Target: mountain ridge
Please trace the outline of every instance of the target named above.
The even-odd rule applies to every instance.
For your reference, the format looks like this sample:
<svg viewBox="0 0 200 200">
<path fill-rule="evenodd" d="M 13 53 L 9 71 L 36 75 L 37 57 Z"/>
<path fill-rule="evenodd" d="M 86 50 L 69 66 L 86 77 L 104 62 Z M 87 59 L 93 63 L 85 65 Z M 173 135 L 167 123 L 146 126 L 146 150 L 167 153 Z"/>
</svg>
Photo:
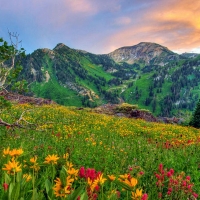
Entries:
<svg viewBox="0 0 200 200">
<path fill-rule="evenodd" d="M 150 64 L 149 63 L 162 65 L 166 64 L 166 60 L 177 60 L 179 59 L 179 55 L 169 50 L 168 48 L 155 43 L 147 42 L 142 42 L 136 45 L 124 47 L 119 48 L 109 54 L 110 57 L 117 62 L 126 62 L 130 64 L 132 64 L 140 60 L 140 59 L 144 60 L 146 64 Z M 155 58 L 160 57 L 160 59 L 159 60 Z"/>
<path fill-rule="evenodd" d="M 136 45 L 120 48 L 108 54 L 93 54 L 83 50 L 73 49 L 62 43 L 57 44 L 53 50 L 45 48 L 36 50 L 32 54 L 28 54 L 22 61 L 23 70 L 21 76 L 28 79 L 28 82 L 31 83 L 31 91 L 36 96 L 51 99 L 61 104 L 68 105 L 93 107 L 107 103 L 118 103 L 122 101 L 133 104 L 138 104 L 141 108 L 148 109 L 157 115 L 166 116 L 171 116 L 177 114 L 178 109 L 184 112 L 188 109 L 192 112 L 199 97 L 198 92 L 200 88 L 200 55 L 191 56 L 191 54 L 184 55 L 179 55 L 171 51 L 167 48 L 155 43 L 149 43 L 143 42 Z M 117 60 L 112 56 L 121 57 L 125 51 L 127 58 L 122 60 Z M 138 56 L 140 58 L 135 60 L 131 58 L 131 53 Z"/>
</svg>

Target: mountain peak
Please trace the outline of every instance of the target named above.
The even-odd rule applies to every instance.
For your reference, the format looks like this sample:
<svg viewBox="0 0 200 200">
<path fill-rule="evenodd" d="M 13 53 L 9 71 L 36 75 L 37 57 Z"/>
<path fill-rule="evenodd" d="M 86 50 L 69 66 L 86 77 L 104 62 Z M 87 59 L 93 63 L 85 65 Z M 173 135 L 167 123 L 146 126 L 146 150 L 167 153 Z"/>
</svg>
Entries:
<svg viewBox="0 0 200 200">
<path fill-rule="evenodd" d="M 170 57 L 171 60 L 176 60 L 178 55 L 171 51 L 167 48 L 158 44 L 149 42 L 140 42 L 139 44 L 132 46 L 130 46 L 122 47 L 108 54 L 111 58 L 117 62 L 126 62 L 131 64 L 136 62 L 140 60 L 144 60 L 146 64 L 150 63 L 151 61 L 155 64 L 159 64 L 162 65 L 164 64 L 163 59 L 167 57 L 166 56 Z"/>
<path fill-rule="evenodd" d="M 69 48 L 69 47 L 62 43 L 58 43 L 55 47 L 54 50 L 57 50 L 63 48 Z"/>
</svg>

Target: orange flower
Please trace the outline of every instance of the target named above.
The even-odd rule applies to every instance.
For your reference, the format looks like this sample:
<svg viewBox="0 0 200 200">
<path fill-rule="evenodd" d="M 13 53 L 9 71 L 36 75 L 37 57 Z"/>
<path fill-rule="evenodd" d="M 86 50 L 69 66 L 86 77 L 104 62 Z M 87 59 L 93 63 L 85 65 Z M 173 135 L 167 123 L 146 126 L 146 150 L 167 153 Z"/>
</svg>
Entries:
<svg viewBox="0 0 200 200">
<path fill-rule="evenodd" d="M 99 182 L 101 186 L 107 179 L 105 178 L 103 178 L 103 174 L 101 174 L 101 175 L 97 177 L 96 181 L 98 181 L 98 184 Z"/>
<path fill-rule="evenodd" d="M 23 178 L 27 181 L 26 182 L 30 181 L 32 177 L 31 176 L 30 174 L 23 174 Z"/>
<path fill-rule="evenodd" d="M 29 160 L 31 161 L 29 162 L 34 163 L 32 164 L 34 165 L 29 167 L 35 170 L 35 171 L 39 171 L 40 167 L 38 165 L 37 160 L 37 156 L 35 156 Z"/>
<path fill-rule="evenodd" d="M 137 180 L 138 179 L 132 178 L 129 180 L 127 179 L 124 181 L 123 182 L 132 187 L 135 187 L 136 186 L 138 182 Z"/>
<path fill-rule="evenodd" d="M 56 183 L 54 187 L 53 186 L 54 193 L 56 196 L 57 197 L 65 197 L 72 192 L 70 191 L 71 187 L 71 186 L 74 180 L 74 179 L 69 176 L 66 179 L 66 183 L 64 184 L 67 186 L 64 186 L 64 185 L 61 181 L 60 178 L 55 178 L 58 180 L 55 180 Z"/>
<path fill-rule="evenodd" d="M 8 174 L 13 174 L 18 172 L 21 171 L 21 164 L 20 166 L 18 161 L 17 163 L 13 157 L 11 160 L 11 161 L 8 162 L 8 164 L 4 164 L 5 166 L 6 167 L 1 169 L 7 171 Z"/>
<path fill-rule="evenodd" d="M 58 156 L 53 154 L 54 155 L 48 155 L 45 159 L 44 163 L 51 164 L 49 163 L 56 164 L 57 164 L 57 160 L 60 158 Z"/>
<path fill-rule="evenodd" d="M 9 151 L 9 155 L 12 156 L 20 156 L 23 152 L 24 151 L 20 148 L 21 149 L 14 149 Z"/>
<path fill-rule="evenodd" d="M 68 174 L 76 178 L 78 175 L 79 170 L 76 170 L 73 168 L 69 169 L 67 171 Z"/>
<path fill-rule="evenodd" d="M 34 157 L 30 159 L 30 162 L 35 164 L 37 160 L 37 156 L 34 156 Z"/>
<path fill-rule="evenodd" d="M 114 175 L 107 175 L 110 181 L 114 181 L 116 178 Z"/>
<path fill-rule="evenodd" d="M 67 162 L 66 165 L 68 169 L 71 169 L 73 166 L 74 165 L 70 162 Z"/>
<path fill-rule="evenodd" d="M 56 183 L 54 187 L 53 186 L 54 193 L 56 196 L 57 197 L 67 197 L 65 196 L 71 192 L 66 190 L 65 189 L 60 179 L 61 178 L 57 178 L 57 180 L 55 180 Z"/>
<path fill-rule="evenodd" d="M 126 174 L 118 176 L 120 177 L 120 179 L 124 180 L 129 178 L 131 176 L 129 174 Z"/>
<path fill-rule="evenodd" d="M 142 189 L 138 190 L 140 189 L 136 189 L 136 190 L 135 194 L 134 192 L 130 193 L 132 194 L 132 199 L 135 199 L 133 200 L 137 199 L 142 196 Z"/>
<path fill-rule="evenodd" d="M 8 148 L 3 150 L 3 156 L 9 155 L 10 151 L 10 150 L 9 146 Z"/>
</svg>

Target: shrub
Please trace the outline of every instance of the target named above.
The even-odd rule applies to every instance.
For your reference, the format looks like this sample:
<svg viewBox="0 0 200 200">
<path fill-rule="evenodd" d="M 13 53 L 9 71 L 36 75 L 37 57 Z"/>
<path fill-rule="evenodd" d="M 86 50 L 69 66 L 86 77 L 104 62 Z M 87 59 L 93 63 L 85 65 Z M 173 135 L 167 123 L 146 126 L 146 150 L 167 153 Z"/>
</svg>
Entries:
<svg viewBox="0 0 200 200">
<path fill-rule="evenodd" d="M 115 110 L 117 111 L 115 112 L 129 113 L 134 109 L 138 108 L 138 105 L 133 105 L 126 103 L 122 103 L 121 105 L 117 106 Z"/>
</svg>

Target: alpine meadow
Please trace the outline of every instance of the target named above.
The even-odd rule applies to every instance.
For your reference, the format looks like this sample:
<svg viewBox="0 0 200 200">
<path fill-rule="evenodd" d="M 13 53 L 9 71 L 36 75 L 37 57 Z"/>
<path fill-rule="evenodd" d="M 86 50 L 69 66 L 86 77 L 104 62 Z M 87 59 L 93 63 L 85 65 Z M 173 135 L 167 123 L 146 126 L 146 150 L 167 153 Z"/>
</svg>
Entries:
<svg viewBox="0 0 200 200">
<path fill-rule="evenodd" d="M 200 36 L 200 2 L 192 0 L 151 0 L 100 0 L 62 0 L 58 2 L 53 0 L 7 1 L 0 0 L 1 11 L 0 16 L 0 200 L 196 200 L 200 198 Z"/>
</svg>

